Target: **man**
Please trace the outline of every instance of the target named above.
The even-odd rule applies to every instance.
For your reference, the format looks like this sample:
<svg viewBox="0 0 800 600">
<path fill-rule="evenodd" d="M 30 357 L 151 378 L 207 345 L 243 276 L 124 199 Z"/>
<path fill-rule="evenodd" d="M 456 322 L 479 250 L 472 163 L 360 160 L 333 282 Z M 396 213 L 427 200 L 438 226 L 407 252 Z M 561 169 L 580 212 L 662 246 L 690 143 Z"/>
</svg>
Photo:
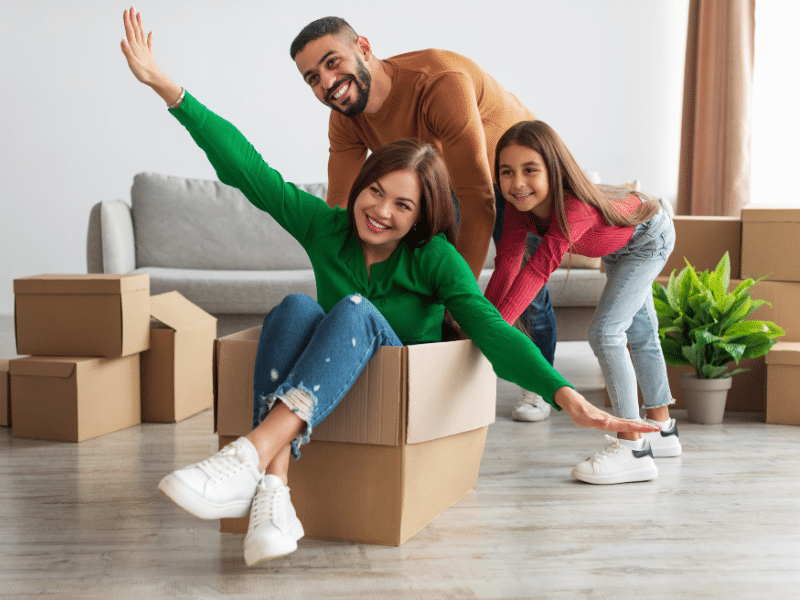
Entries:
<svg viewBox="0 0 800 600">
<path fill-rule="evenodd" d="M 360 36 L 340 17 L 327 17 L 308 24 L 292 42 L 290 53 L 304 79 L 318 99 L 332 109 L 329 125 L 328 205 L 346 207 L 349 190 L 369 151 L 400 138 L 416 138 L 434 145 L 441 153 L 448 168 L 460 218 L 456 247 L 478 278 L 487 255 L 490 236 L 500 237 L 505 201 L 493 183 L 494 147 L 504 131 L 518 121 L 536 119 L 535 115 L 471 60 L 455 53 L 439 50 L 423 50 L 381 60 L 374 55 L 367 37 Z M 552 365 L 555 346 L 555 318 L 547 291 L 544 287 L 523 317 L 532 339 Z M 549 414 L 550 406 L 540 399 L 525 393 L 523 402 L 514 412 L 514 418 L 521 420 L 544 420 Z"/>
</svg>

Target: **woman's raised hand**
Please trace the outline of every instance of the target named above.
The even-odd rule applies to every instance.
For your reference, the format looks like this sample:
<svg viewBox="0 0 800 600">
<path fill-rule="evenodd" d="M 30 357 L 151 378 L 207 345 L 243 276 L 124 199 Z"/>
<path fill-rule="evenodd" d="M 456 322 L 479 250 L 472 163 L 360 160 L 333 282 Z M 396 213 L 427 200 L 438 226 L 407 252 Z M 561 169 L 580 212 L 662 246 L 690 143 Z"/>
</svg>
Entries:
<svg viewBox="0 0 800 600">
<path fill-rule="evenodd" d="M 120 44 L 131 71 L 138 80 L 154 89 L 170 106 L 180 97 L 182 89 L 163 73 L 156 63 L 152 51 L 153 32 L 145 36 L 141 14 L 136 12 L 135 7 L 132 6 L 124 11 L 123 19 L 125 31 L 125 36 Z"/>
<path fill-rule="evenodd" d="M 556 391 L 554 398 L 555 402 L 570 415 L 574 423 L 581 427 L 613 432 L 628 432 L 649 433 L 658 431 L 660 427 L 644 422 L 623 419 L 612 415 L 598 408 L 586 400 L 583 396 L 573 389 L 565 386 Z"/>
</svg>

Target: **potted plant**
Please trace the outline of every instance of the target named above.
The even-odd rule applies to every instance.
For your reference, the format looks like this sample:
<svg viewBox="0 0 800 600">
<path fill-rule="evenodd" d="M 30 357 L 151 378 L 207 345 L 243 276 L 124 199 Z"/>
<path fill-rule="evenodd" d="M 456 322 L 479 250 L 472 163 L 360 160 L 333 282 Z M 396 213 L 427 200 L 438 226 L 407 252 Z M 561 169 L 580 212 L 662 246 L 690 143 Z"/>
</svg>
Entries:
<svg viewBox="0 0 800 600">
<path fill-rule="evenodd" d="M 713 271 L 696 272 L 693 266 L 685 258 L 687 266 L 676 275 L 674 270 L 666 287 L 654 281 L 653 286 L 654 303 L 659 323 L 659 336 L 666 363 L 670 365 L 691 366 L 695 372 L 686 374 L 680 379 L 685 395 L 689 420 L 698 423 L 721 423 L 732 376 L 748 369 L 738 368 L 729 369 L 732 363 L 736 365 L 743 359 L 759 357 L 767 353 L 784 331 L 772 322 L 745 319 L 766 301 L 751 299 L 749 290 L 758 281 L 748 278 L 738 285 L 734 291 L 728 292 L 730 280 L 730 259 L 727 251 Z"/>
</svg>

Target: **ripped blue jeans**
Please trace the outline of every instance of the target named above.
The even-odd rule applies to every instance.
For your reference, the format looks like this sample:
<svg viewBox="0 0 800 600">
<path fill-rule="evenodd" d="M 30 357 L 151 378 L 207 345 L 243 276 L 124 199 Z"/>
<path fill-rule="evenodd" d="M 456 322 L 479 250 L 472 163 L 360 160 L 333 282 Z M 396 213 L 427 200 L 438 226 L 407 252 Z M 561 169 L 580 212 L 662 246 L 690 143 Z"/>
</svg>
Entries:
<svg viewBox="0 0 800 600">
<path fill-rule="evenodd" d="M 326 314 L 316 300 L 301 294 L 291 294 L 265 316 L 255 363 L 253 428 L 261 423 L 276 401 L 281 401 L 306 422 L 308 427 L 290 444 L 294 459 L 300 458 L 299 446 L 309 441 L 313 428 L 333 410 L 347 393 L 369 361 L 381 346 L 402 346 L 402 343 L 383 316 L 370 301 L 357 294 L 343 298 Z"/>
</svg>

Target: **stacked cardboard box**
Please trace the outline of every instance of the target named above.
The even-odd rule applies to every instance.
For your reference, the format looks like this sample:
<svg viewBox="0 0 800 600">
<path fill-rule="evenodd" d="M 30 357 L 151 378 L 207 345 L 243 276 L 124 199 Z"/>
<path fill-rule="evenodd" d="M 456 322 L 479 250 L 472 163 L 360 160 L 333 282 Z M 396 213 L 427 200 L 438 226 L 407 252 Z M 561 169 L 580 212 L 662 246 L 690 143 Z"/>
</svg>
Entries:
<svg viewBox="0 0 800 600">
<path fill-rule="evenodd" d="M 495 418 L 496 378 L 490 364 L 471 341 L 460 341 L 403 347 L 381 347 L 335 410 L 314 429 L 311 442 L 301 447 L 302 458 L 291 463 L 289 473 L 293 502 L 308 538 L 380 544 L 399 545 L 475 487 L 488 426 Z M 261 328 L 255 328 L 217 340 L 215 350 L 215 425 L 221 447 L 252 429 L 254 363 Z M 247 519 L 222 519 L 221 531 L 244 532 L 247 528 Z"/>
<path fill-rule="evenodd" d="M 67 441 L 82 441 L 140 423 L 142 419 L 142 381 L 161 380 L 154 374 L 158 369 L 147 365 L 143 373 L 139 355 L 151 347 L 151 300 L 149 294 L 149 275 L 43 275 L 15 280 L 15 324 L 17 353 L 32 355 L 10 361 L 9 368 L 12 436 Z M 195 412 L 211 406 L 211 351 L 215 332 L 206 329 L 206 350 L 207 390 Z M 150 387 L 145 406 L 152 402 L 161 403 L 173 393 Z M 172 297 L 161 303 L 156 296 L 153 303 L 164 313 L 177 299 Z M 159 341 L 151 351 L 158 352 L 162 342 L 159 335 L 153 335 Z M 188 416 L 187 410 L 173 413 L 172 422 L 175 415 Z"/>
<path fill-rule="evenodd" d="M 753 297 L 767 300 L 772 303 L 772 307 L 761 307 L 754 315 L 769 315 L 757 317 L 775 322 L 787 332 L 766 356 L 766 422 L 800 425 L 800 402 L 797 395 L 798 374 L 800 374 L 800 286 L 800 267 L 794 245 L 800 234 L 800 209 L 786 208 L 746 208 L 742 209 L 742 278 L 768 276 L 755 287 Z"/>
</svg>

